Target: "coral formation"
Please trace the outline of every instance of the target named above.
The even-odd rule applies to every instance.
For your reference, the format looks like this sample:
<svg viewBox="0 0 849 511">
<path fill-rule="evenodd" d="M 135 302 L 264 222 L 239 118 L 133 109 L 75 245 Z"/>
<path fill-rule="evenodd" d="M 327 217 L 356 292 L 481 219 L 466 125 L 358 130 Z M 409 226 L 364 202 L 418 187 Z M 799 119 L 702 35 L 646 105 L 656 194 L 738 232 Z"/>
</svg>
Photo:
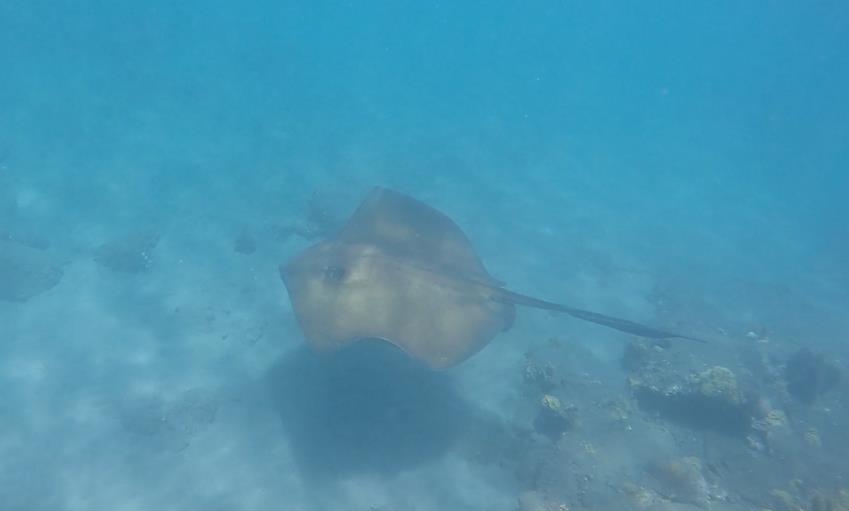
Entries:
<svg viewBox="0 0 849 511">
<path fill-rule="evenodd" d="M 772 509 L 776 511 L 804 511 L 803 506 L 790 492 L 780 489 L 776 489 L 770 492 Z"/>
<path fill-rule="evenodd" d="M 776 409 L 770 409 L 763 413 L 752 421 L 752 432 L 746 437 L 747 445 L 754 450 L 774 454 L 774 449 L 779 445 L 785 444 L 792 433 L 789 426 L 787 417 L 783 411 Z"/>
<path fill-rule="evenodd" d="M 786 488 L 775 488 L 769 492 L 769 511 L 849 511 L 849 492 L 844 488 L 840 488 L 835 491 L 816 487 L 808 487 L 801 480 L 793 479 Z"/>
<path fill-rule="evenodd" d="M 622 484 L 620 491 L 624 494 L 631 509 L 644 510 L 649 508 L 659 501 L 660 497 L 653 491 L 649 489 L 630 482 L 627 482 Z"/>
<path fill-rule="evenodd" d="M 573 405 L 563 405 L 557 397 L 547 394 L 542 397 L 540 404 L 540 408 L 534 423 L 536 431 L 549 437 L 555 440 L 574 427 L 576 422 L 577 414 L 577 408 Z"/>
<path fill-rule="evenodd" d="M 710 497 L 709 486 L 703 474 L 701 461 L 693 456 L 674 459 L 664 460 L 653 463 L 648 467 L 648 471 L 655 481 L 659 493 L 665 498 L 670 501 L 686 503 L 707 509 L 710 504 Z"/>
<path fill-rule="evenodd" d="M 733 372 L 725 367 L 715 366 L 704 371 L 696 375 L 691 376 L 691 387 L 696 390 L 697 394 L 705 398 L 718 401 L 733 406 L 738 406 L 744 401 L 739 390 L 736 378 Z"/>
<path fill-rule="evenodd" d="M 815 492 L 811 499 L 811 503 L 810 507 L 811 511 L 849 511 L 849 492 L 845 489 L 841 489 L 832 495 L 820 492 Z"/>
<path fill-rule="evenodd" d="M 547 499 L 544 495 L 537 491 L 525 491 L 518 497 L 518 511 L 569 511 L 570 508 L 565 504 L 552 502 Z"/>
<path fill-rule="evenodd" d="M 549 361 L 542 365 L 528 356 L 523 375 L 524 382 L 533 389 L 543 393 L 549 393 L 557 386 L 557 382 L 555 378 L 555 371 L 553 366 Z"/>
<path fill-rule="evenodd" d="M 804 432 L 803 437 L 807 445 L 811 447 L 818 448 L 822 446 L 822 442 L 818 432 L 816 428 L 810 428 Z"/>
</svg>

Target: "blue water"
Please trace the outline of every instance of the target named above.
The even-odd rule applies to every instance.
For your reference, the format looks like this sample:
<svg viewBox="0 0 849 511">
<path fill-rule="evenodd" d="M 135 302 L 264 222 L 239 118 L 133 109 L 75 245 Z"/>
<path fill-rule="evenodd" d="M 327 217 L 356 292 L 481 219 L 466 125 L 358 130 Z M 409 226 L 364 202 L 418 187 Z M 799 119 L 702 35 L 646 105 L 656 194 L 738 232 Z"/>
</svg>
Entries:
<svg viewBox="0 0 849 511">
<path fill-rule="evenodd" d="M 654 324 L 668 324 L 715 340 L 710 356 L 687 344 L 694 360 L 736 351 L 750 331 L 769 338 L 778 358 L 803 345 L 845 361 L 849 326 L 849 8 L 841 2 L 564 2 L 98 1 L 1 0 L 0 5 L 0 233 L 62 269 L 61 283 L 24 301 L 0 301 L 0 509 L 191 509 L 512 510 L 527 484 L 515 465 L 478 462 L 467 442 L 479 414 L 493 430 L 512 429 L 533 406 L 521 391 L 525 352 L 555 337 L 568 345 L 558 360 L 563 372 L 592 373 L 612 394 L 628 396 L 618 361 L 625 335 L 533 311 L 521 310 L 516 325 L 477 356 L 442 377 L 368 376 L 372 356 L 356 354 L 340 369 L 309 357 L 276 266 L 312 243 L 298 236 L 277 236 L 277 227 L 303 221 L 313 199 L 342 219 L 375 184 L 413 195 L 451 216 L 468 234 L 491 273 L 519 292 Z M 110 270 L 92 257 L 100 245 L 144 230 L 159 235 L 150 268 L 137 274 Z M 234 238 L 247 231 L 257 246 L 251 255 L 234 251 Z M 404 399 L 368 402 L 400 379 Z M 623 467 L 638 467 L 647 453 L 616 451 Z M 386 410 L 408 399 L 426 401 L 398 416 Z M 579 368 L 573 350 L 593 363 Z"/>
</svg>

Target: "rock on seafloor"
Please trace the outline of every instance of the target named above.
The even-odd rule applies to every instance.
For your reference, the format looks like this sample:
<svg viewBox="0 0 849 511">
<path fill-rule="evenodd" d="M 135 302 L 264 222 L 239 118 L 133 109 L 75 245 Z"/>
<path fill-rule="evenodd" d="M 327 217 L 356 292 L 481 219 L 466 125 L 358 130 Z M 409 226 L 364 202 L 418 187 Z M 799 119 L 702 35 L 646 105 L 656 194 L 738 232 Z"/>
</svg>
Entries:
<svg viewBox="0 0 849 511">
<path fill-rule="evenodd" d="M 247 229 L 243 229 L 233 240 L 233 248 L 235 252 L 245 255 L 253 254 L 256 250 L 256 241 Z"/>
<path fill-rule="evenodd" d="M 757 399 L 743 390 L 735 373 L 726 367 L 716 366 L 696 370 L 676 363 L 664 349 L 642 345 L 627 348 L 622 366 L 630 370 L 628 384 L 641 409 L 655 413 L 665 418 L 696 429 L 713 430 L 740 436 L 746 436 L 751 430 L 757 407 Z"/>
<path fill-rule="evenodd" d="M 819 397 L 834 388 L 841 379 L 842 375 L 839 367 L 822 353 L 816 353 L 806 347 L 798 350 L 788 359 L 784 373 L 788 392 L 802 403 L 811 404 Z"/>
<path fill-rule="evenodd" d="M 148 270 L 153 266 L 152 254 L 159 241 L 159 236 L 156 232 L 144 231 L 138 231 L 120 238 L 104 243 L 95 249 L 94 254 L 95 261 L 104 266 L 113 270 L 126 273 L 140 273 Z"/>
</svg>

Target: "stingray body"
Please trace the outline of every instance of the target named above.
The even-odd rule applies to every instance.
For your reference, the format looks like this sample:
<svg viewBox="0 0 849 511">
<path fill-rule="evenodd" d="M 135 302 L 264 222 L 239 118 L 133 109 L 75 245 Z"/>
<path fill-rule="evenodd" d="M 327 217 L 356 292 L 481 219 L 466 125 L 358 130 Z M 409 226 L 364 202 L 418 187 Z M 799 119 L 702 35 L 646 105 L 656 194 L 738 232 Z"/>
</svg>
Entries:
<svg viewBox="0 0 849 511">
<path fill-rule="evenodd" d="M 629 321 L 541 300 L 509 291 L 488 273 L 465 234 L 448 216 L 415 199 L 385 188 L 376 187 L 361 204 L 338 235 L 314 245 L 280 268 L 281 276 L 287 288 L 295 314 L 308 342 L 318 351 L 333 351 L 360 339 L 371 338 L 386 340 L 433 369 L 443 369 L 461 362 L 482 349 L 492 338 L 512 325 L 517 304 L 555 311 L 644 337 L 698 339 L 667 332 Z"/>
</svg>

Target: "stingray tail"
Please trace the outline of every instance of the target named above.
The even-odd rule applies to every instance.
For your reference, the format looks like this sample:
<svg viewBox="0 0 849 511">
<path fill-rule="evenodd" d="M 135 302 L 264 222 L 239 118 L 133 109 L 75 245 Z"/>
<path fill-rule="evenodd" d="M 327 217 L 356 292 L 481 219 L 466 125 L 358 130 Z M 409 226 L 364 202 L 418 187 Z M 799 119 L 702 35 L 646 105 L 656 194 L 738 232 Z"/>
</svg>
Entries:
<svg viewBox="0 0 849 511">
<path fill-rule="evenodd" d="M 594 312 L 568 307 L 563 305 L 534 298 L 505 290 L 499 289 L 494 299 L 514 304 L 563 313 L 567 314 L 576 318 L 598 324 L 624 332 L 647 338 L 658 339 L 666 339 L 679 338 L 704 343 L 708 341 L 697 338 L 653 328 L 639 323 Z"/>
</svg>

